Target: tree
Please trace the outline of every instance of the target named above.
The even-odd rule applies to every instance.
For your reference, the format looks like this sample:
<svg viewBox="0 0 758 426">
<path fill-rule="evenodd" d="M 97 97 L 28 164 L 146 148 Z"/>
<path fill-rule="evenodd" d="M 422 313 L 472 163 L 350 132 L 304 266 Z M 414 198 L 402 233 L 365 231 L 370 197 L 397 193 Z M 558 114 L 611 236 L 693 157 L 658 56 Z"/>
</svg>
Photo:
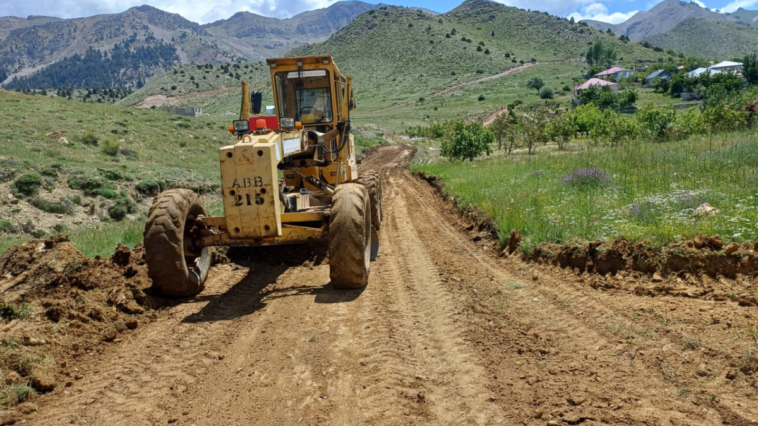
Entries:
<svg viewBox="0 0 758 426">
<path fill-rule="evenodd" d="M 608 67 L 610 67 L 617 58 L 617 53 L 615 49 L 609 46 L 607 47 L 600 41 L 598 41 L 590 47 L 586 55 L 586 60 L 589 65 L 598 65 Z"/>
<path fill-rule="evenodd" d="M 502 150 L 502 144 L 503 140 L 509 132 L 509 128 L 508 115 L 502 111 L 490 125 L 489 128 L 498 143 L 498 150 Z"/>
<path fill-rule="evenodd" d="M 542 77 L 538 76 L 534 76 L 536 77 L 533 77 L 527 82 L 526 87 L 531 89 L 535 89 L 538 93 L 539 94 L 540 89 L 545 86 L 545 83 Z"/>
<path fill-rule="evenodd" d="M 758 84 L 758 56 L 755 52 L 754 54 L 746 55 L 743 59 L 743 66 L 742 71 L 743 77 L 747 80 L 750 85 Z"/>
<path fill-rule="evenodd" d="M 491 144 L 494 138 L 491 132 L 484 128 L 481 123 L 473 123 L 467 124 L 462 121 L 456 121 L 450 128 L 443 140 L 442 145 L 441 154 L 445 157 L 452 159 L 468 160 L 471 161 L 485 152 L 488 156 L 491 152 Z"/>
<path fill-rule="evenodd" d="M 550 135 L 548 131 L 548 124 L 547 113 L 545 110 L 539 109 L 523 120 L 523 125 L 525 136 L 525 140 L 528 150 L 528 154 L 531 155 L 536 151 L 536 145 L 540 143 L 547 143 L 550 139 Z"/>
<path fill-rule="evenodd" d="M 563 150 L 566 144 L 570 139 L 570 138 L 576 134 L 577 128 L 570 114 L 563 114 L 554 118 L 549 122 L 548 130 L 551 138 L 555 141 L 558 146 L 559 150 Z"/>
</svg>

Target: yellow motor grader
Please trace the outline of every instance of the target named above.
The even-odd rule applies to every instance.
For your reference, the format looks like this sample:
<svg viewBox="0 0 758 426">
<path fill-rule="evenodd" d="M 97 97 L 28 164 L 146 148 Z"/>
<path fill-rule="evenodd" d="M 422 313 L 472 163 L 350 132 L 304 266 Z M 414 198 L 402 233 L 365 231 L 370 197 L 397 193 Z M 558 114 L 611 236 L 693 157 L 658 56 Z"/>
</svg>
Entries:
<svg viewBox="0 0 758 426">
<path fill-rule="evenodd" d="M 328 238 L 329 261 L 331 282 L 336 288 L 361 288 L 367 284 L 371 260 L 375 260 L 378 250 L 378 233 L 382 216 L 382 193 L 380 176 L 372 170 L 359 176 L 353 137 L 350 133 L 350 111 L 355 107 L 351 76 L 342 75 L 331 56 L 268 59 L 275 107 L 273 116 L 261 116 L 261 93 L 256 91 L 251 93 L 244 81 L 240 119 L 233 122 L 229 131 L 235 135 L 235 143 L 219 149 L 224 216 L 210 216 L 197 194 L 187 189 L 173 189 L 163 192 L 154 199 L 144 231 L 145 257 L 154 290 L 168 297 L 183 297 L 195 295 L 202 290 L 212 259 L 212 246 L 262 246 L 301 243 Z"/>
</svg>

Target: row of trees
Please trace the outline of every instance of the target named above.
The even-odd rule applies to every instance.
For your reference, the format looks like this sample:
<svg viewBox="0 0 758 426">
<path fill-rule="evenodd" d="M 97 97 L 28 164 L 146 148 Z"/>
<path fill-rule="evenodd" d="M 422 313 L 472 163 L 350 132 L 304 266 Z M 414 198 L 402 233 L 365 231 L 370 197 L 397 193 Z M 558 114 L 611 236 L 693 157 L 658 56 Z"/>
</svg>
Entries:
<svg viewBox="0 0 758 426">
<path fill-rule="evenodd" d="M 633 116 L 618 114 L 611 109 L 602 110 L 598 105 L 591 103 L 580 106 L 571 111 L 561 113 L 544 106 L 521 112 L 515 105 L 510 105 L 506 113 L 499 115 L 487 129 L 480 122 L 466 123 L 462 120 L 447 121 L 414 130 L 416 135 L 442 139 L 442 155 L 450 159 L 471 160 L 479 156 L 491 154 L 495 141 L 499 150 L 506 150 L 509 155 L 516 149 L 526 149 L 529 154 L 533 154 L 538 146 L 553 142 L 562 150 L 571 139 L 576 137 L 577 132 L 586 132 L 593 144 L 614 147 L 637 141 L 662 141 L 682 139 L 694 135 L 711 135 L 758 126 L 758 114 L 755 109 L 758 98 L 758 89 L 736 94 L 727 92 L 723 87 L 713 87 L 700 108 L 692 108 L 678 113 L 674 107 L 656 107 L 647 104 Z"/>
</svg>

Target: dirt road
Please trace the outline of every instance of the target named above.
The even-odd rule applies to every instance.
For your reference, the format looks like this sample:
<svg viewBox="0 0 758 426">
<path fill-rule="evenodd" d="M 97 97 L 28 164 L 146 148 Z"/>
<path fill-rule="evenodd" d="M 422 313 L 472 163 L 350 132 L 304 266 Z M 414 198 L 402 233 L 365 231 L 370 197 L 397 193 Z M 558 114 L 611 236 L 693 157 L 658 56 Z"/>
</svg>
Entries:
<svg viewBox="0 0 758 426">
<path fill-rule="evenodd" d="M 494 254 L 489 241 L 474 236 L 427 183 L 412 177 L 406 167 L 412 151 L 400 146 L 384 146 L 364 161 L 362 168 L 383 171 L 385 216 L 381 231 L 381 247 L 366 290 L 337 292 L 329 284 L 329 274 L 323 251 L 316 247 L 289 247 L 239 250 L 230 254 L 233 262 L 214 267 L 206 289 L 199 296 L 161 312 L 156 321 L 126 336 L 105 353 L 95 353 L 68 386 L 40 399 L 40 410 L 26 418 L 28 425 L 86 424 L 91 425 L 285 425 L 308 424 L 350 425 L 461 424 L 584 424 L 671 425 L 754 424 L 758 414 L 750 377 L 741 373 L 728 380 L 729 356 L 740 331 L 755 323 L 756 309 L 697 299 L 640 296 L 590 287 L 569 271 L 542 269 Z M 680 344 L 684 336 L 698 336 L 698 345 Z"/>
</svg>

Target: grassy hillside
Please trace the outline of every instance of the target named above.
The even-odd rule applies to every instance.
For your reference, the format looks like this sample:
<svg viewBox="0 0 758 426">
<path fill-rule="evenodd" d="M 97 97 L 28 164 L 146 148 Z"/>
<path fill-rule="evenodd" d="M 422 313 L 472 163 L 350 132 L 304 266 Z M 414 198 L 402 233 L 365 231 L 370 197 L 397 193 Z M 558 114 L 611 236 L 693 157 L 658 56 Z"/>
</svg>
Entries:
<svg viewBox="0 0 758 426">
<path fill-rule="evenodd" d="M 202 107 L 206 113 L 217 115 L 228 111 L 238 113 L 241 93 L 240 86 L 240 80 L 250 81 L 251 89 L 269 84 L 270 76 L 268 67 L 263 63 L 256 62 L 231 65 L 190 65 L 179 67 L 159 77 L 143 88 L 122 100 L 119 104 L 125 106 L 149 107 L 149 101 L 157 95 L 172 98 L 166 105 Z M 271 90 L 264 90 L 264 102 L 271 102 Z"/>
<path fill-rule="evenodd" d="M 698 19 L 691 19 L 683 22 L 670 31 L 647 38 L 644 40 L 655 46 L 659 46 L 665 49 L 672 49 L 678 52 L 682 52 L 689 56 L 696 56 L 721 59 L 730 59 L 736 57 L 741 57 L 749 53 L 758 51 L 758 28 L 726 22 L 721 22 Z"/>
<path fill-rule="evenodd" d="M 448 13 L 440 16 L 432 16 L 406 9 L 389 7 L 360 15 L 354 23 L 344 28 L 325 42 L 294 50 L 291 55 L 332 54 L 342 70 L 352 73 L 361 94 L 361 106 L 369 110 L 378 109 L 406 101 L 419 99 L 447 86 L 493 74 L 526 62 L 564 61 L 583 57 L 589 44 L 602 40 L 618 49 L 620 61 L 638 59 L 656 60 L 659 54 L 633 43 L 624 43 L 612 36 L 578 24 L 573 25 L 565 19 L 538 12 L 529 12 L 484 0 L 470 0 Z"/>
<path fill-rule="evenodd" d="M 0 252 L 13 241 L 63 231 L 74 231 L 90 248 L 87 253 L 98 255 L 103 248 L 112 249 L 117 242 L 130 242 L 141 235 L 142 215 L 150 206 L 151 191 L 157 192 L 159 188 L 146 187 L 154 182 L 167 187 L 191 187 L 213 195 L 219 181 L 217 149 L 232 141 L 226 130 L 227 120 L 222 117 L 185 118 L 163 112 L 89 103 L 9 92 L 0 92 L 0 137 L 3 141 L 0 165 Z M 22 176 L 35 175 L 40 182 L 31 195 L 20 193 L 17 186 Z M 119 221 L 126 223 L 136 221 L 134 226 L 109 225 Z M 119 205 L 127 216 L 119 218 Z"/>
</svg>

